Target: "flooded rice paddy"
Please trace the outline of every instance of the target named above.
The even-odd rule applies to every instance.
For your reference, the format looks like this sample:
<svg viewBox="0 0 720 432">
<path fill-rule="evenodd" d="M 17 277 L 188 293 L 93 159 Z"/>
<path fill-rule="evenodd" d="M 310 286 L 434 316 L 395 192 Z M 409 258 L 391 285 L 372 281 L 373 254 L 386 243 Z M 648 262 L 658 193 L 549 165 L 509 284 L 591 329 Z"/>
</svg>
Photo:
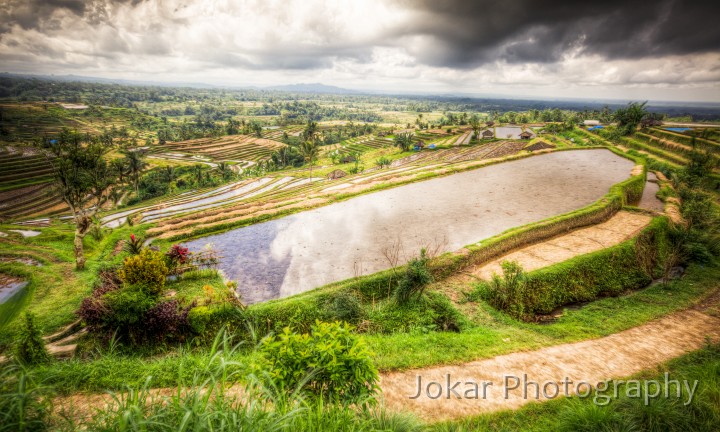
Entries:
<svg viewBox="0 0 720 432">
<path fill-rule="evenodd" d="M 293 295 L 333 282 L 390 268 L 391 264 L 385 256 L 399 244 L 400 254 L 398 264 L 402 264 L 424 247 L 438 249 L 442 252 L 458 250 L 464 246 L 496 235 L 508 229 L 571 211 L 592 203 L 607 193 L 611 186 L 628 178 L 635 164 L 604 149 L 594 149 L 551 153 L 494 165 L 445 177 L 420 182 L 358 197 L 317 209 L 195 240 L 187 243 L 191 250 L 199 250 L 211 243 L 223 257 L 220 266 L 228 278 L 238 281 L 239 292 L 248 304 Z"/>
</svg>

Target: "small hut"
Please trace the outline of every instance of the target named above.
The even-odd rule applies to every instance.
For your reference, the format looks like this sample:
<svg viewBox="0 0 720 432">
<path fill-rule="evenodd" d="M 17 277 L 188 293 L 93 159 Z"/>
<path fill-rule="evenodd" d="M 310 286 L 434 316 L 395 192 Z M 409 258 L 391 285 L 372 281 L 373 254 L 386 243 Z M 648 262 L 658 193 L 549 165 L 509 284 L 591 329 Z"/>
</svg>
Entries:
<svg viewBox="0 0 720 432">
<path fill-rule="evenodd" d="M 493 127 L 495 125 L 494 121 L 488 121 L 487 123 L 486 121 L 486 125 L 489 127 Z"/>
<path fill-rule="evenodd" d="M 494 132 L 488 129 L 486 129 L 486 130 L 482 132 L 482 138 L 485 139 L 490 139 L 494 138 Z"/>
<path fill-rule="evenodd" d="M 544 141 L 537 141 L 537 142 L 526 147 L 522 149 L 530 152 L 535 151 L 555 148 L 555 146 Z"/>
<path fill-rule="evenodd" d="M 352 155 L 344 155 L 340 160 L 341 163 L 349 163 L 356 162 L 356 157 Z"/>
<path fill-rule="evenodd" d="M 337 169 L 327 174 L 326 178 L 329 180 L 334 180 L 339 179 L 346 176 L 348 174 L 342 170 Z"/>
<path fill-rule="evenodd" d="M 526 130 L 519 135 L 520 139 L 526 140 L 530 139 L 534 137 L 534 134 Z"/>
</svg>

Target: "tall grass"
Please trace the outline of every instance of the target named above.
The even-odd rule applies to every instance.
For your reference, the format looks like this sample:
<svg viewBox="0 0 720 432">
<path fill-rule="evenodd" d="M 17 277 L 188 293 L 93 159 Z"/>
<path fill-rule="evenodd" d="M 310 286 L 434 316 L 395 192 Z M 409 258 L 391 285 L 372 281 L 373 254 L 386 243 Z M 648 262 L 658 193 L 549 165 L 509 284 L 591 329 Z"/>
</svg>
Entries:
<svg viewBox="0 0 720 432">
<path fill-rule="evenodd" d="M 234 359 L 240 357 L 238 351 L 244 348 L 243 343 L 234 343 L 232 336 L 222 331 L 216 337 L 203 363 L 197 365 L 191 378 L 182 382 L 173 392 L 151 389 L 151 376 L 140 386 L 129 386 L 121 391 L 109 392 L 104 406 L 90 407 L 95 413 L 89 418 L 82 412 L 66 410 L 63 418 L 51 417 L 52 409 L 50 401 L 53 394 L 50 388 L 39 385 L 23 370 L 16 367 L 6 367 L 1 375 L 3 382 L 0 397 L 0 431 L 24 431 L 62 428 L 68 430 L 112 431 L 216 431 L 374 431 L 378 430 L 419 431 L 425 426 L 412 416 L 389 413 L 380 408 L 341 405 L 327 403 L 320 397 L 307 396 L 298 389 L 290 393 L 275 388 L 265 380 L 244 373 L 244 366 Z"/>
</svg>

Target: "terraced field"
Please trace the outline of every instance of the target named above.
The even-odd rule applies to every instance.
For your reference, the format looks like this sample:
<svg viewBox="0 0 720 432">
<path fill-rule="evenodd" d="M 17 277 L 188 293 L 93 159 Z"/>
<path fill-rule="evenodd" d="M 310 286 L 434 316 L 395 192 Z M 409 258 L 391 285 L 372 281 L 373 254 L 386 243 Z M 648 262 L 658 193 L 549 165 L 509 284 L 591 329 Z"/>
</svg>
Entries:
<svg viewBox="0 0 720 432">
<path fill-rule="evenodd" d="M 67 206 L 52 191 L 49 184 L 52 174 L 52 167 L 45 157 L 36 150 L 28 148 L 9 147 L 0 152 L 0 220 L 7 220 L 42 214 L 56 214 L 67 210 Z"/>
<path fill-rule="evenodd" d="M 297 134 L 301 133 L 304 127 L 297 125 L 273 129 L 267 129 L 262 132 L 262 137 L 266 139 L 278 141 L 282 138 L 284 133 L 286 133 L 290 136 L 297 136 Z"/>
<path fill-rule="evenodd" d="M 259 161 L 269 159 L 272 153 L 287 145 L 270 139 L 258 138 L 246 135 L 231 135 L 215 138 L 202 138 L 179 142 L 165 144 L 154 148 L 155 152 L 165 152 L 169 151 L 195 154 L 209 157 L 216 161 L 227 160 Z"/>
<path fill-rule="evenodd" d="M 295 177 L 292 171 L 281 176 L 267 177 L 234 183 L 215 190 L 201 193 L 187 194 L 153 207 L 108 215 L 103 219 L 107 225 L 112 226 L 122 223 L 127 216 L 142 213 L 144 222 L 154 221 L 157 225 L 147 231 L 152 237 L 177 239 L 187 236 L 215 230 L 220 227 L 267 215 L 320 205 L 329 202 L 335 195 L 351 192 L 360 192 L 384 182 L 404 182 L 428 174 L 444 174 L 478 164 L 484 160 L 505 157 L 519 152 L 529 143 L 513 141 L 499 141 L 480 146 L 444 149 L 418 152 L 410 156 L 394 161 L 389 168 L 382 169 L 375 167 L 356 175 L 347 176 L 339 180 L 313 179 Z"/>
<path fill-rule="evenodd" d="M 393 143 L 392 139 L 382 138 L 372 135 L 367 136 L 357 137 L 343 141 L 340 145 L 340 148 L 352 152 L 364 152 L 379 148 L 391 146 Z"/>
<path fill-rule="evenodd" d="M 11 145 L 17 144 L 29 144 L 40 138 L 47 136 L 55 136 L 64 128 L 77 131 L 96 134 L 114 128 L 126 128 L 128 132 L 137 132 L 140 140 L 151 135 L 147 130 L 139 130 L 133 127 L 133 119 L 144 116 L 130 109 L 105 107 L 93 109 L 77 109 L 71 104 L 35 102 L 2 102 L 0 106 L 0 124 L 4 130 L 4 136 L 0 137 L 0 141 Z M 149 121 L 156 121 L 153 119 L 145 119 Z"/>
</svg>

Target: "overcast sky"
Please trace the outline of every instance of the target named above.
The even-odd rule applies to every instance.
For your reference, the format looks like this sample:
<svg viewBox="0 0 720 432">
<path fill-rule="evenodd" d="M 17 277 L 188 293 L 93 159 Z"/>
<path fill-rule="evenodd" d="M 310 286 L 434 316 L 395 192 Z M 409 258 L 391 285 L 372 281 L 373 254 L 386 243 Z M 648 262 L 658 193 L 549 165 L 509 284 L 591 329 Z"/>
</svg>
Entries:
<svg viewBox="0 0 720 432">
<path fill-rule="evenodd" d="M 0 71 L 42 74 L 64 74 L 170 82 L 193 82 L 237 86 L 256 86 L 315 82 L 355 89 L 407 92 L 450 92 L 521 96 L 720 101 L 720 1 L 638 1 L 498 0 L 494 1 L 388 0 L 326 1 L 256 0 L 179 0 L 157 1 L 127 0 L 0 0 Z"/>
</svg>

